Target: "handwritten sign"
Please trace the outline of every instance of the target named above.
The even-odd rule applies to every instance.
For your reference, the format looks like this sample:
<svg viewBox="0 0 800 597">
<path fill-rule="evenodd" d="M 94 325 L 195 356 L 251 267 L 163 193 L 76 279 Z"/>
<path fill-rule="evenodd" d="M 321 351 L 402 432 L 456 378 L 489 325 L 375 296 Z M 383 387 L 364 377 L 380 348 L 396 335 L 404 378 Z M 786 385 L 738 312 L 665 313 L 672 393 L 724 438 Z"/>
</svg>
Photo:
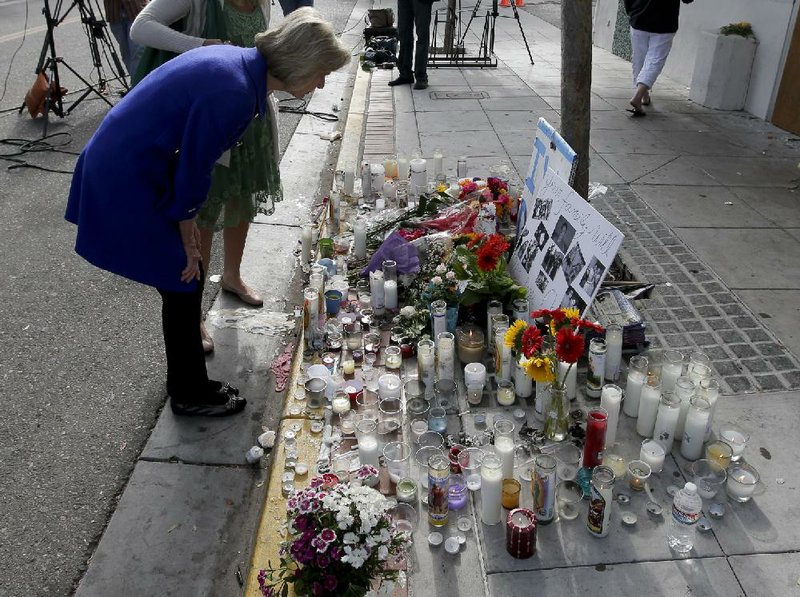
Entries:
<svg viewBox="0 0 800 597">
<path fill-rule="evenodd" d="M 531 202 L 530 213 L 518 235 L 516 248 L 509 264 L 511 274 L 518 283 L 527 286 L 532 308 L 578 307 L 582 315 L 594 299 L 607 272 L 622 243 L 623 235 L 551 169 L 547 169 Z"/>
</svg>

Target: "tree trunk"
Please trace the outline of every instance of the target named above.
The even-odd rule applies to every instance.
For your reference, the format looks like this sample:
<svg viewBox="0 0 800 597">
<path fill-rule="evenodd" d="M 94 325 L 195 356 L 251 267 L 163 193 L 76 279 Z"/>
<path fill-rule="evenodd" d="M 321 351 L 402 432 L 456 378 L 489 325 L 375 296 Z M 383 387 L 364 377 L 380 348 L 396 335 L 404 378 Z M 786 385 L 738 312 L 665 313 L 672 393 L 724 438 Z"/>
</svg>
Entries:
<svg viewBox="0 0 800 597">
<path fill-rule="evenodd" d="M 562 38 L 561 123 L 562 136 L 578 155 L 578 163 L 573 188 L 584 198 L 588 197 L 589 151 L 591 104 L 592 32 L 592 0 L 563 0 L 561 4 Z"/>
<path fill-rule="evenodd" d="M 456 0 L 448 0 L 448 7 L 446 19 L 444 39 L 444 46 L 446 55 L 452 55 L 455 50 L 454 46 L 455 40 L 456 18 Z"/>
</svg>

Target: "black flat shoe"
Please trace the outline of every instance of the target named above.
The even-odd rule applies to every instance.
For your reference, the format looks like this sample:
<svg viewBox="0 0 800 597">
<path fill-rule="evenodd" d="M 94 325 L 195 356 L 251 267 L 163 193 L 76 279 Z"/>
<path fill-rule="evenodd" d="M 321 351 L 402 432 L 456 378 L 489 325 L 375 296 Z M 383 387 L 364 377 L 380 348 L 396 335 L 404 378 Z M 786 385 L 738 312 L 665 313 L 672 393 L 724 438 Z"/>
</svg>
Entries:
<svg viewBox="0 0 800 597">
<path fill-rule="evenodd" d="M 428 88 L 428 82 L 425 80 L 417 80 L 413 87 L 416 90 L 423 90 Z"/>
<path fill-rule="evenodd" d="M 179 403 L 170 398 L 170 405 L 174 414 L 180 416 L 194 416 L 223 417 L 233 415 L 242 411 L 246 405 L 246 399 L 236 396 L 228 396 L 228 400 L 223 403 Z"/>
<path fill-rule="evenodd" d="M 410 84 L 414 83 L 414 79 L 408 77 L 400 76 L 393 80 L 388 83 L 389 86 L 396 86 L 401 85 Z"/>
<path fill-rule="evenodd" d="M 230 395 L 235 396 L 239 396 L 239 389 L 231 385 L 227 382 L 222 382 L 215 380 L 208 380 L 208 387 L 210 391 L 215 393 L 220 392 Z"/>
</svg>

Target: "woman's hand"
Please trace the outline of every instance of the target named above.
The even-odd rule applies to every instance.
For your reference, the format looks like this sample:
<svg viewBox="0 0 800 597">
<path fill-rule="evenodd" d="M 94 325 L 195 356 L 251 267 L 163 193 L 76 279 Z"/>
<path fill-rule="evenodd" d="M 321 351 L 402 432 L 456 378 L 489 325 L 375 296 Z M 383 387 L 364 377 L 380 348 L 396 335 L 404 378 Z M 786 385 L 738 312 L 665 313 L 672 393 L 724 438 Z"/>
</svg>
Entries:
<svg viewBox="0 0 800 597">
<path fill-rule="evenodd" d="M 187 258 L 187 265 L 181 273 L 181 281 L 188 283 L 194 280 L 200 280 L 200 263 L 201 259 L 200 246 L 200 233 L 194 219 L 179 221 L 179 227 L 183 245 Z"/>
</svg>

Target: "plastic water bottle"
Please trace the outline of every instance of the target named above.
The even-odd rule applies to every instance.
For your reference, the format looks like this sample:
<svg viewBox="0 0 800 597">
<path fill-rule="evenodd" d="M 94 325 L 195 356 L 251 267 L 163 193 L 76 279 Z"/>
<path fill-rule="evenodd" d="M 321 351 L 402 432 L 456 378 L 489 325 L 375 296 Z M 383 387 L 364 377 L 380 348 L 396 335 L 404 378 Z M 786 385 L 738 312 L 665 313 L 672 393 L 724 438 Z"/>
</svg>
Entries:
<svg viewBox="0 0 800 597">
<path fill-rule="evenodd" d="M 697 493 L 697 486 L 693 483 L 687 482 L 683 489 L 679 490 L 674 496 L 671 519 L 669 523 L 668 538 L 668 545 L 674 551 L 680 554 L 688 554 L 693 546 L 697 522 L 701 516 L 702 506 L 702 500 Z"/>
</svg>

